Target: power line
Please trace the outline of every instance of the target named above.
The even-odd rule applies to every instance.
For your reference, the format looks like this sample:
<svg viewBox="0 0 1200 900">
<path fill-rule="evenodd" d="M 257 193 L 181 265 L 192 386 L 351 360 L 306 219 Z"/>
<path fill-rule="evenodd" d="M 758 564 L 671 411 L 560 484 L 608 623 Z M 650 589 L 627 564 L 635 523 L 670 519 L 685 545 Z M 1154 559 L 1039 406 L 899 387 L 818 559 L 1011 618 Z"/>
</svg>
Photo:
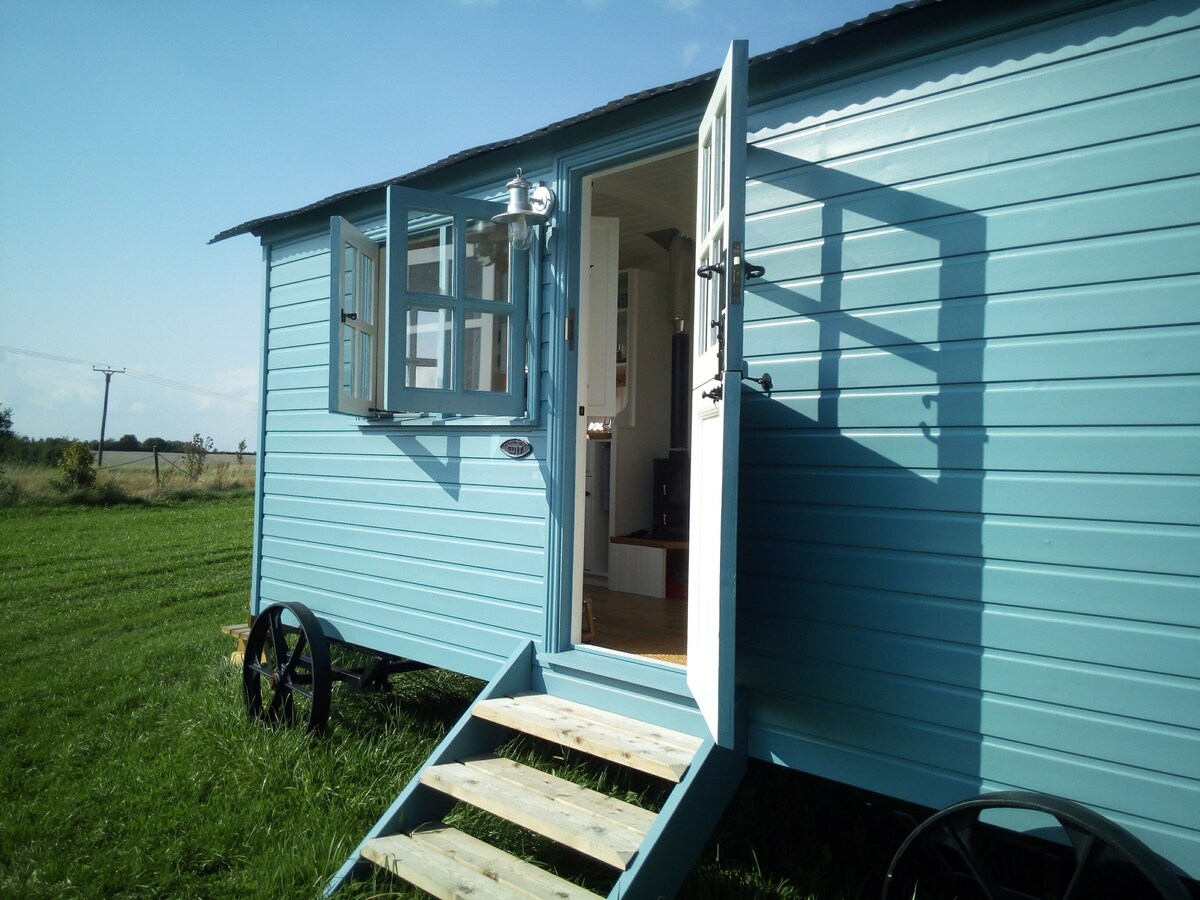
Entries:
<svg viewBox="0 0 1200 900">
<path fill-rule="evenodd" d="M 128 376 L 158 385 L 251 406 L 257 405 L 256 401 L 247 400 L 238 396 L 215 391 L 128 368 L 123 371 Z M 58 355 L 8 346 L 0 345 L 0 351 L 53 361 L 90 366 L 97 365 L 90 361 Z"/>
</svg>

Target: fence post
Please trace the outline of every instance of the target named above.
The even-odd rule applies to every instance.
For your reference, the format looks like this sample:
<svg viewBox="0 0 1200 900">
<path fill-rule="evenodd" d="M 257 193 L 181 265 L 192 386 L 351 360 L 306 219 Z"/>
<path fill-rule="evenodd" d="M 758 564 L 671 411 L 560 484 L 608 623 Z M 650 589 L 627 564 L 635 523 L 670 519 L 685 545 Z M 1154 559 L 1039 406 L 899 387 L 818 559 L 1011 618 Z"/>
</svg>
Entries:
<svg viewBox="0 0 1200 900">
<path fill-rule="evenodd" d="M 158 448 L 156 445 L 153 449 L 154 457 L 154 465 L 156 486 L 160 486 L 159 465 L 159 453 Z"/>
</svg>

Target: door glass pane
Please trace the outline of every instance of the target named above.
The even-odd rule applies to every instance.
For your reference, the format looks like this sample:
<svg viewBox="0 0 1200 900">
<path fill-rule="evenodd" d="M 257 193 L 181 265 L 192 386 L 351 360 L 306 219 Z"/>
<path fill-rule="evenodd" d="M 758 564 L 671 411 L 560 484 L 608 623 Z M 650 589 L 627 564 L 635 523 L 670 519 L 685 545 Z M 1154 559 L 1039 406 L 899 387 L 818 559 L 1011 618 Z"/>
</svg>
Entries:
<svg viewBox="0 0 1200 900">
<path fill-rule="evenodd" d="M 713 128 L 713 194 L 711 209 L 713 220 L 722 214 L 726 192 L 726 112 L 723 105 L 716 117 Z"/>
<path fill-rule="evenodd" d="M 509 347 L 510 317 L 506 314 L 468 312 L 465 316 L 464 389 L 470 391 L 507 392 L 507 375 Z"/>
<path fill-rule="evenodd" d="M 407 319 L 406 377 L 405 383 L 407 387 L 446 389 L 450 383 L 449 367 L 453 337 L 453 314 L 451 310 L 434 307 L 409 307 Z"/>
<path fill-rule="evenodd" d="M 468 299 L 509 302 L 509 246 L 507 228 L 485 220 L 467 219 L 466 268 L 466 295 Z"/>
<path fill-rule="evenodd" d="M 709 279 L 700 281 L 701 290 L 700 307 L 703 314 L 700 325 L 701 329 L 701 349 L 706 350 L 716 344 L 719 330 L 721 292 L 723 276 L 715 273 Z M 724 235 L 718 232 L 713 242 L 707 249 L 703 264 L 718 264 L 722 261 L 724 253 Z"/>
<path fill-rule="evenodd" d="M 408 213 L 407 282 L 409 291 L 444 296 L 452 296 L 454 289 L 454 254 L 455 244 L 453 216 L 440 212 L 410 209 Z"/>
</svg>

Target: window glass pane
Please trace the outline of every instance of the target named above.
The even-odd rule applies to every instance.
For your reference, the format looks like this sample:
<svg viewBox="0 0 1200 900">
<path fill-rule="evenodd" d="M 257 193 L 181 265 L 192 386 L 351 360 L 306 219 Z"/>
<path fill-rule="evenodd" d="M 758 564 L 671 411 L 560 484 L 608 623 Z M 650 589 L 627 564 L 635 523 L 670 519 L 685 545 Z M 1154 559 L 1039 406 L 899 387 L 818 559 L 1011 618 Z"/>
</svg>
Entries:
<svg viewBox="0 0 1200 900">
<path fill-rule="evenodd" d="M 341 357 L 342 365 L 341 386 L 342 394 L 352 395 L 353 379 L 353 368 L 354 330 L 351 325 L 345 324 L 342 328 L 342 346 Z"/>
<path fill-rule="evenodd" d="M 468 312 L 465 317 L 464 388 L 468 391 L 507 392 L 507 375 L 509 348 L 510 317 L 506 314 Z"/>
<path fill-rule="evenodd" d="M 361 331 L 358 336 L 360 352 L 358 362 L 359 368 L 357 397 L 365 399 L 373 399 L 374 391 L 374 367 L 372 335 Z"/>
<path fill-rule="evenodd" d="M 447 309 L 432 307 L 410 307 L 407 316 L 406 387 L 444 389 L 450 386 L 449 369 L 453 336 L 453 312 Z"/>
<path fill-rule="evenodd" d="M 466 268 L 466 296 L 470 299 L 509 302 L 509 246 L 507 228 L 487 220 L 467 219 Z"/>
<path fill-rule="evenodd" d="M 356 263 L 359 257 L 359 253 L 353 245 L 347 243 L 344 245 L 343 260 L 344 271 L 343 284 L 342 311 L 346 314 L 357 314 L 357 282 Z"/>
<path fill-rule="evenodd" d="M 407 277 L 408 289 L 413 292 L 450 296 L 454 289 L 454 253 L 455 245 L 453 216 L 438 212 L 410 209 L 408 214 Z"/>
<path fill-rule="evenodd" d="M 376 275 L 374 271 L 375 265 L 372 259 L 364 255 L 359 255 L 359 296 L 360 300 L 358 312 L 361 321 L 369 325 L 374 322 L 375 292 Z"/>
</svg>

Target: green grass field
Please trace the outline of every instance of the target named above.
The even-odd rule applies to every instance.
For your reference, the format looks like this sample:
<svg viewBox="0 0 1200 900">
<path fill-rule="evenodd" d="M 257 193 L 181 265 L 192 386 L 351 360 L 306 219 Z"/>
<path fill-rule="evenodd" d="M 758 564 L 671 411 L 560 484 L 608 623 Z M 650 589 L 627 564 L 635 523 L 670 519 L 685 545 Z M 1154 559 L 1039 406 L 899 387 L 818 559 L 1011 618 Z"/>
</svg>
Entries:
<svg viewBox="0 0 1200 900">
<path fill-rule="evenodd" d="M 318 897 L 322 886 L 482 686 L 478 681 L 436 670 L 397 676 L 387 696 L 336 690 L 329 733 L 323 739 L 251 726 L 243 717 L 239 673 L 227 663 L 234 642 L 218 632 L 221 624 L 245 619 L 249 588 L 252 503 L 247 497 L 166 504 L 102 507 L 20 505 L 0 510 L 0 792 L 0 896 L 17 898 L 124 897 Z M 683 891 L 687 897 L 873 897 L 899 833 L 860 815 L 861 803 L 828 786 L 773 767 L 755 765 Z M 343 892 L 348 897 L 415 896 L 385 877 Z"/>
</svg>

